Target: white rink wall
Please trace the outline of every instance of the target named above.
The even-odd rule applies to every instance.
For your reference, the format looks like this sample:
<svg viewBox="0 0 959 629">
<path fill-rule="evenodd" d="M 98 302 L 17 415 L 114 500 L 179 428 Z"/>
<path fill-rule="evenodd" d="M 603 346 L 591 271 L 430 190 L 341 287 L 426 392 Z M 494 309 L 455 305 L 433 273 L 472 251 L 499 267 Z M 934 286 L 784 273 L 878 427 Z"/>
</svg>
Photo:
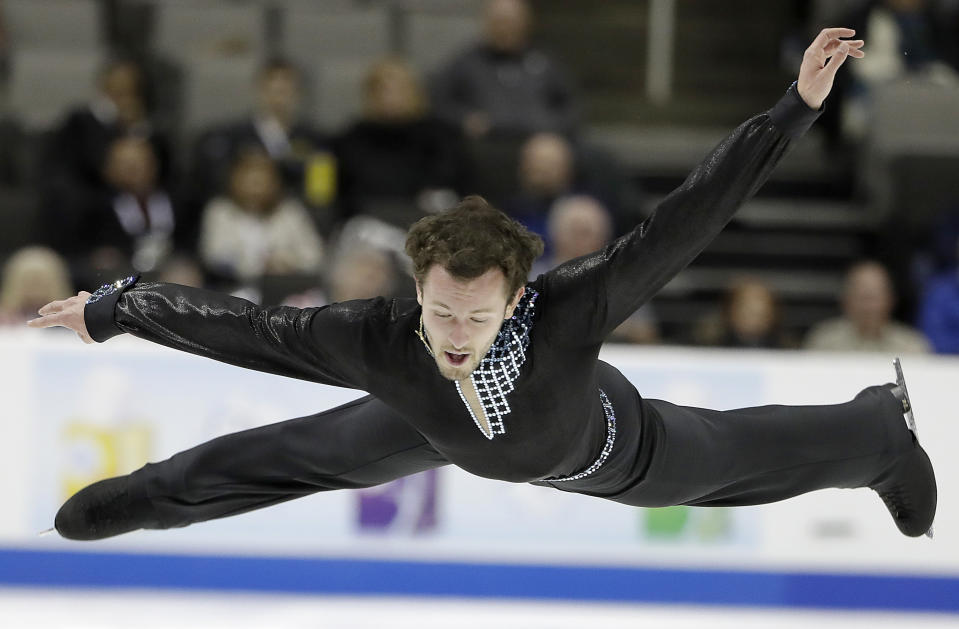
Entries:
<svg viewBox="0 0 959 629">
<path fill-rule="evenodd" d="M 959 612 L 959 512 L 953 499 L 959 489 L 959 459 L 954 452 L 959 436 L 953 394 L 959 387 L 959 359 L 903 356 L 903 363 L 923 442 L 937 470 L 940 498 L 934 541 L 900 536 L 879 499 L 869 490 L 827 490 L 772 505 L 733 509 L 639 509 L 537 487 L 477 479 L 450 466 L 372 490 L 320 494 L 254 513 L 177 530 L 140 532 L 97 543 L 77 543 L 35 534 L 51 526 L 56 509 L 73 491 L 99 478 L 124 473 L 221 434 L 320 411 L 356 397 L 359 393 L 246 371 L 124 337 L 87 347 L 69 333 L 27 331 L 0 334 L 0 379 L 4 390 L 0 428 L 0 478 L 5 498 L 0 523 L 0 584 L 88 586 L 94 572 L 109 586 L 245 589 L 413 595 L 502 596 L 891 609 Z M 847 401 L 863 387 L 895 379 L 890 356 L 609 347 L 602 357 L 622 370 L 645 397 L 719 409 L 768 404 L 817 404 Z M 634 596 L 614 585 L 624 578 L 646 587 Z M 271 569 L 287 575 L 302 569 L 301 580 L 269 577 Z M 344 570 L 355 571 L 355 579 L 325 579 Z M 699 587 L 669 587 L 672 577 Z M 199 564 L 211 574 L 196 577 Z"/>
</svg>

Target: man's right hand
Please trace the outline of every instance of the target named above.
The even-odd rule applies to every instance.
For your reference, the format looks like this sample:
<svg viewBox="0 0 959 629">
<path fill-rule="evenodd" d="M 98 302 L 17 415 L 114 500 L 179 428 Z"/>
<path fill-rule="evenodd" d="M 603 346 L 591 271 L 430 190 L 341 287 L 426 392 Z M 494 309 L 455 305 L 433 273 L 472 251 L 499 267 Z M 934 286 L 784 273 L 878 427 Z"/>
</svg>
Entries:
<svg viewBox="0 0 959 629">
<path fill-rule="evenodd" d="M 71 329 L 86 343 L 90 344 L 95 343 L 87 331 L 84 319 L 84 311 L 87 299 L 92 295 L 88 292 L 82 291 L 77 295 L 68 299 L 51 302 L 39 309 L 38 313 L 41 317 L 27 321 L 28 326 L 36 328 L 45 328 L 59 326 Z"/>
</svg>

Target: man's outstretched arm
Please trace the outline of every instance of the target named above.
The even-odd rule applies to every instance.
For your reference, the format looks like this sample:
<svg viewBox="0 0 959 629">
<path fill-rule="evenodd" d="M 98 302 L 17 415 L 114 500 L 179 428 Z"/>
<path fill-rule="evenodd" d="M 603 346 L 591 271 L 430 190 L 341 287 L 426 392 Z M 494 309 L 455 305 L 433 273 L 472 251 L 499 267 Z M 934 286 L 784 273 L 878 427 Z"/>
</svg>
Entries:
<svg viewBox="0 0 959 629">
<path fill-rule="evenodd" d="M 363 313 L 351 311 L 349 304 L 303 309 L 287 307 L 260 307 L 248 301 L 225 294 L 172 284 L 154 283 L 117 284 L 103 296 L 84 292 L 65 300 L 52 302 L 39 310 L 40 317 L 27 323 L 33 328 L 60 326 L 72 329 L 86 343 L 101 342 L 124 332 L 167 346 L 242 367 L 307 380 L 352 388 L 364 388 L 363 369 L 358 365 L 359 347 L 347 352 L 341 350 L 363 322 Z"/>
<path fill-rule="evenodd" d="M 862 41 L 842 40 L 855 34 L 852 29 L 824 29 L 806 51 L 798 80 L 773 108 L 743 123 L 712 151 L 679 188 L 666 197 L 647 220 L 600 252 L 567 263 L 547 274 L 545 289 L 552 318 L 550 326 L 557 338 L 592 344 L 601 341 L 696 257 L 715 238 L 742 204 L 759 189 L 792 142 L 811 126 L 832 86 L 836 72 L 848 56 L 862 57 Z"/>
</svg>

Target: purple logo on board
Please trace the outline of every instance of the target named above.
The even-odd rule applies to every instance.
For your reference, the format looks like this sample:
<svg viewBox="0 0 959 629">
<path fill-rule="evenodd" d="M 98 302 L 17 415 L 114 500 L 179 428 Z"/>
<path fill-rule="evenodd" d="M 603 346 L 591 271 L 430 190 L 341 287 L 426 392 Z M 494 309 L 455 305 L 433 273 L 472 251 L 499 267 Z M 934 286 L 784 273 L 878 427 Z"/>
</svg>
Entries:
<svg viewBox="0 0 959 629">
<path fill-rule="evenodd" d="M 360 531 L 403 536 L 420 535 L 432 531 L 436 526 L 436 506 L 437 470 L 429 470 L 385 484 L 358 490 L 358 527 Z"/>
</svg>

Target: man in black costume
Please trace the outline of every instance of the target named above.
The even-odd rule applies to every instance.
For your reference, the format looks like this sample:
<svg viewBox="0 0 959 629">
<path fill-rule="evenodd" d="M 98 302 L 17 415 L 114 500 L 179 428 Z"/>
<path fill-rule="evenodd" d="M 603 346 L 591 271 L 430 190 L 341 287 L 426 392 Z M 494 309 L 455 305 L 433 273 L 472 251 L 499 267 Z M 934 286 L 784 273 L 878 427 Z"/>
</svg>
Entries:
<svg viewBox="0 0 959 629">
<path fill-rule="evenodd" d="M 59 511 L 54 525 L 63 537 L 96 540 L 141 528 L 169 528 L 241 513 L 319 491 L 370 486 L 450 463 L 483 477 L 536 484 L 640 506 L 760 504 L 827 487 L 870 487 L 880 494 L 904 535 L 929 533 L 936 507 L 936 485 L 930 461 L 916 439 L 904 382 L 867 388 L 848 403 L 824 406 L 770 406 L 720 412 L 643 399 L 619 371 L 597 358 L 604 338 L 696 256 L 726 224 L 740 204 L 758 189 L 793 140 L 812 124 L 844 59 L 863 55 L 850 29 L 825 29 L 808 48 L 798 80 L 772 109 L 748 120 L 723 141 L 649 219 L 601 251 L 568 262 L 528 283 L 525 276 L 543 244 L 536 237 L 475 196 L 449 211 L 423 219 L 411 228 L 406 247 L 413 261 L 418 299 L 360 300 L 303 310 L 287 307 L 261 308 L 238 298 L 169 284 L 138 283 L 135 277 L 43 307 L 33 327 L 66 326 L 91 343 L 124 332 L 224 362 L 281 375 L 368 391 L 371 395 L 322 413 L 224 436 L 127 475 L 95 483 L 74 495 Z"/>
</svg>

